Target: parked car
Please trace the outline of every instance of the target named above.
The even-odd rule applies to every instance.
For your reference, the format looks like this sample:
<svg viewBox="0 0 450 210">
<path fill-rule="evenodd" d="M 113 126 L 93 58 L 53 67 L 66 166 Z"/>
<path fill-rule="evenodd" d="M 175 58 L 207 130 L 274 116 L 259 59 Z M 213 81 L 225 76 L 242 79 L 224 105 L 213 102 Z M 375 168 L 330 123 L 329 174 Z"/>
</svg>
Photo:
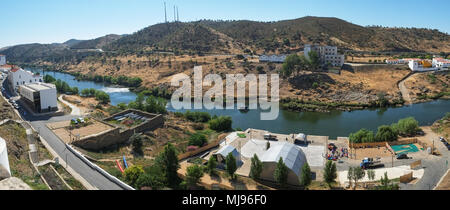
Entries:
<svg viewBox="0 0 450 210">
<path fill-rule="evenodd" d="M 442 137 L 440 137 L 440 141 L 443 142 L 447 141 Z"/>
<path fill-rule="evenodd" d="M 406 153 L 402 153 L 404 154 L 398 154 L 396 158 L 399 159 L 409 159 L 409 158 Z"/>
<path fill-rule="evenodd" d="M 425 134 L 421 129 L 419 132 L 418 130 L 416 134 L 419 136 L 424 136 Z"/>
</svg>

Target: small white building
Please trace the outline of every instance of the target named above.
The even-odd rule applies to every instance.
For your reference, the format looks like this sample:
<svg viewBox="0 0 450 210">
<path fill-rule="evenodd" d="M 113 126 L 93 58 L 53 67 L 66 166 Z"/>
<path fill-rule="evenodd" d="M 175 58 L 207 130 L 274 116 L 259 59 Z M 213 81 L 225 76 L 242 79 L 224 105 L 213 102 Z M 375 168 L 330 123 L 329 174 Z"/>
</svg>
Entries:
<svg viewBox="0 0 450 210">
<path fill-rule="evenodd" d="M 21 85 L 36 83 L 40 83 L 43 82 L 43 76 L 38 74 L 35 74 L 30 71 L 23 70 L 22 68 L 17 67 L 13 67 L 8 73 L 8 80 L 10 84 L 14 91 L 18 92 L 18 87 Z"/>
<path fill-rule="evenodd" d="M 43 83 L 34 83 L 32 84 L 28 84 L 19 86 L 19 93 L 24 102 L 30 106 L 34 111 L 40 113 L 45 112 L 58 111 L 57 104 L 57 92 L 55 84 Z"/>
<path fill-rule="evenodd" d="M 259 57 L 259 62 L 267 62 L 278 63 L 282 63 L 286 60 L 287 56 L 288 55 L 262 55 L 260 56 Z"/>
<path fill-rule="evenodd" d="M 11 174 L 9 162 L 8 158 L 7 147 L 6 143 L 4 139 L 0 137 L 0 176 L 6 176 L 1 178 L 7 178 L 11 176 Z M 6 172 L 7 173 L 3 175 L 4 172 Z"/>
<path fill-rule="evenodd" d="M 6 56 L 5 55 L 1 55 L 0 53 L 0 66 L 5 65 L 6 65 L 7 61 L 6 63 Z"/>
<path fill-rule="evenodd" d="M 344 64 L 345 60 L 345 56 L 340 54 L 338 54 L 338 48 L 335 46 L 328 46 L 314 45 L 307 44 L 304 48 L 304 56 L 309 59 L 309 54 L 311 51 L 315 51 L 319 55 L 320 61 L 322 65 L 326 65 L 329 64 L 336 67 L 342 67 Z"/>
</svg>

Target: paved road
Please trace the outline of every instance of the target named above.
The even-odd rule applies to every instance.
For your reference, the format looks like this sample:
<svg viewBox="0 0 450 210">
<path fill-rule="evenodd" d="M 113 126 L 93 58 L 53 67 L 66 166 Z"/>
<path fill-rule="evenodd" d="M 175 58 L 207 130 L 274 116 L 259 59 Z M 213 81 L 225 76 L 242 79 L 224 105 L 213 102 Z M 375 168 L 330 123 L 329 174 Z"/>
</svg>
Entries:
<svg viewBox="0 0 450 210">
<path fill-rule="evenodd" d="M 44 140 L 57 154 L 67 165 L 77 173 L 92 186 L 98 189 L 103 190 L 123 190 L 120 186 L 113 182 L 108 179 L 97 171 L 88 166 L 86 163 L 81 160 L 70 151 L 66 148 L 66 144 L 61 141 L 54 133 L 47 128 L 46 124 L 50 122 L 54 122 L 65 121 L 72 119 L 79 116 L 65 115 L 67 116 L 53 117 L 40 116 L 38 117 L 32 116 L 28 114 L 24 114 L 24 110 L 21 108 L 19 108 L 19 112 L 24 120 L 28 121 L 35 130 L 38 131 Z M 7 96 L 12 94 L 6 93 Z M 6 88 L 7 92 L 9 88 Z"/>
<path fill-rule="evenodd" d="M 113 182 L 108 179 L 98 172 L 90 167 L 81 160 L 66 148 L 66 145 L 51 131 L 47 128 L 46 123 L 51 122 L 65 121 L 73 118 L 75 116 L 63 116 L 61 117 L 54 117 L 50 119 L 32 119 L 31 124 L 36 131 L 40 132 L 40 134 L 64 162 L 65 162 L 75 171 L 81 176 L 90 184 L 95 187 L 101 190 L 121 190 L 122 188 Z"/>
</svg>

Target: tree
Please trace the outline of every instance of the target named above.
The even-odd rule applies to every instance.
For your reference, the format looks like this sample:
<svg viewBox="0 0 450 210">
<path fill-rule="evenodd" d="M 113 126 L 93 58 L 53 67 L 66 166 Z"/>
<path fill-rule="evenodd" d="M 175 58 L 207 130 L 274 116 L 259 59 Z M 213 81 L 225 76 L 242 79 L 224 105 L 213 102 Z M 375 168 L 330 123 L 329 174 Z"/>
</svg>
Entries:
<svg viewBox="0 0 450 210">
<path fill-rule="evenodd" d="M 373 170 L 368 170 L 367 173 L 369 180 L 373 181 L 375 178 L 375 171 Z"/>
<path fill-rule="evenodd" d="M 349 167 L 347 175 L 347 178 L 349 182 L 349 186 L 352 187 L 352 181 L 354 178 L 353 179 L 354 175 L 354 169 L 353 167 Z"/>
<path fill-rule="evenodd" d="M 289 77 L 296 69 L 301 62 L 301 60 L 299 56 L 295 54 L 293 54 L 288 56 L 287 56 L 282 66 L 282 73 L 284 77 Z"/>
<path fill-rule="evenodd" d="M 254 155 L 251 159 L 251 164 L 250 177 L 256 180 L 257 179 L 259 179 L 262 172 L 263 165 L 256 154 L 254 154 Z"/>
<path fill-rule="evenodd" d="M 392 141 L 396 141 L 398 137 L 396 132 L 395 131 L 391 126 L 384 125 L 379 127 L 378 126 L 378 130 L 376 135 L 375 138 L 377 141 L 382 142 L 386 141 L 388 142 Z"/>
<path fill-rule="evenodd" d="M 360 129 L 358 132 L 354 133 L 351 133 L 349 136 L 349 138 L 350 142 L 357 143 L 363 143 L 370 142 L 374 142 L 375 139 L 374 134 L 373 132 L 363 128 L 364 129 Z"/>
<path fill-rule="evenodd" d="M 313 71 L 317 70 L 320 65 L 320 58 L 317 52 L 315 51 L 310 51 L 308 54 L 309 59 L 308 60 L 309 67 L 311 71 Z"/>
<path fill-rule="evenodd" d="M 233 153 L 229 153 L 226 157 L 226 170 L 227 172 L 231 177 L 233 180 L 235 177 L 235 171 L 237 170 L 237 166 L 235 157 L 231 154 Z"/>
<path fill-rule="evenodd" d="M 357 182 L 365 176 L 365 171 L 360 167 L 355 167 L 353 170 L 353 176 L 354 184 L 354 188 L 355 190 L 357 186 Z"/>
<path fill-rule="evenodd" d="M 95 95 L 96 101 L 97 99 L 100 103 L 105 104 L 106 104 L 110 102 L 110 96 L 106 93 L 102 91 L 96 91 Z"/>
<path fill-rule="evenodd" d="M 208 161 L 207 166 L 207 171 L 208 171 L 210 175 L 212 175 L 216 173 L 217 161 L 215 156 L 211 155 Z"/>
<path fill-rule="evenodd" d="M 196 146 L 201 147 L 207 142 L 206 136 L 198 132 L 195 133 L 190 136 L 188 145 L 192 146 Z"/>
<path fill-rule="evenodd" d="M 302 171 L 300 179 L 300 184 L 304 186 L 305 187 L 309 186 L 311 184 L 312 178 L 311 170 L 309 164 L 306 162 L 302 167 Z"/>
<path fill-rule="evenodd" d="M 201 178 L 202 176 L 203 178 L 204 173 L 203 169 L 199 165 L 195 164 L 188 167 L 187 168 L 186 178 L 186 182 L 188 185 L 189 186 L 196 186 L 199 182 Z"/>
<path fill-rule="evenodd" d="M 329 160 L 328 160 L 325 166 L 324 171 L 324 178 L 326 183 L 330 185 L 333 181 L 334 182 L 337 177 L 337 172 L 336 165 L 333 161 Z"/>
<path fill-rule="evenodd" d="M 381 186 L 378 187 L 378 189 L 383 190 L 398 190 L 399 188 L 398 184 L 394 184 L 392 183 L 391 185 L 391 179 L 390 181 L 387 175 L 387 172 L 385 172 L 384 177 L 383 176 L 380 180 Z"/>
<path fill-rule="evenodd" d="M 418 121 L 413 118 L 414 117 L 408 117 L 410 118 L 406 118 L 399 120 L 397 124 L 393 124 L 393 127 L 396 132 L 398 132 L 398 134 L 406 136 L 412 136 L 416 135 L 417 131 L 419 131 L 420 130 Z"/>
<path fill-rule="evenodd" d="M 45 75 L 44 78 L 44 82 L 47 83 L 52 83 L 56 82 L 56 79 L 50 75 Z"/>
<path fill-rule="evenodd" d="M 134 187 L 137 187 L 136 183 L 140 176 L 144 174 L 144 170 L 143 170 L 142 166 L 134 165 L 125 170 L 124 173 L 125 181 L 130 185 Z"/>
<path fill-rule="evenodd" d="M 170 143 L 168 143 L 164 148 L 163 150 L 156 159 L 156 163 L 157 163 L 159 167 L 161 167 L 163 173 L 169 186 L 174 187 L 178 185 L 180 180 L 178 176 L 177 172 L 180 167 L 178 160 L 177 153 L 174 146 Z"/>
<path fill-rule="evenodd" d="M 140 134 L 134 134 L 130 137 L 130 141 L 132 146 L 132 150 L 134 154 L 141 155 L 142 157 L 143 153 L 143 148 L 142 150 L 143 144 L 142 135 Z"/>
<path fill-rule="evenodd" d="M 280 156 L 280 158 L 277 164 L 276 168 L 274 172 L 274 179 L 282 186 L 283 186 L 287 183 L 288 173 L 288 168 L 284 163 L 282 158 Z"/>
</svg>

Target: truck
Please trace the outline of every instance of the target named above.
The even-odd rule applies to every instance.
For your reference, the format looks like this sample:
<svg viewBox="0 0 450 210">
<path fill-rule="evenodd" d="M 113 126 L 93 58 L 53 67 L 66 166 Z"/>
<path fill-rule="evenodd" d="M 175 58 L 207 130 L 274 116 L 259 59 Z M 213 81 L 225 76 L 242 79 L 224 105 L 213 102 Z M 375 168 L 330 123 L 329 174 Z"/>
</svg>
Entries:
<svg viewBox="0 0 450 210">
<path fill-rule="evenodd" d="M 377 160 L 376 161 L 371 158 L 364 158 L 360 164 L 360 167 L 363 169 L 374 169 L 384 167 L 384 164 L 381 163 L 381 161 Z"/>
</svg>

